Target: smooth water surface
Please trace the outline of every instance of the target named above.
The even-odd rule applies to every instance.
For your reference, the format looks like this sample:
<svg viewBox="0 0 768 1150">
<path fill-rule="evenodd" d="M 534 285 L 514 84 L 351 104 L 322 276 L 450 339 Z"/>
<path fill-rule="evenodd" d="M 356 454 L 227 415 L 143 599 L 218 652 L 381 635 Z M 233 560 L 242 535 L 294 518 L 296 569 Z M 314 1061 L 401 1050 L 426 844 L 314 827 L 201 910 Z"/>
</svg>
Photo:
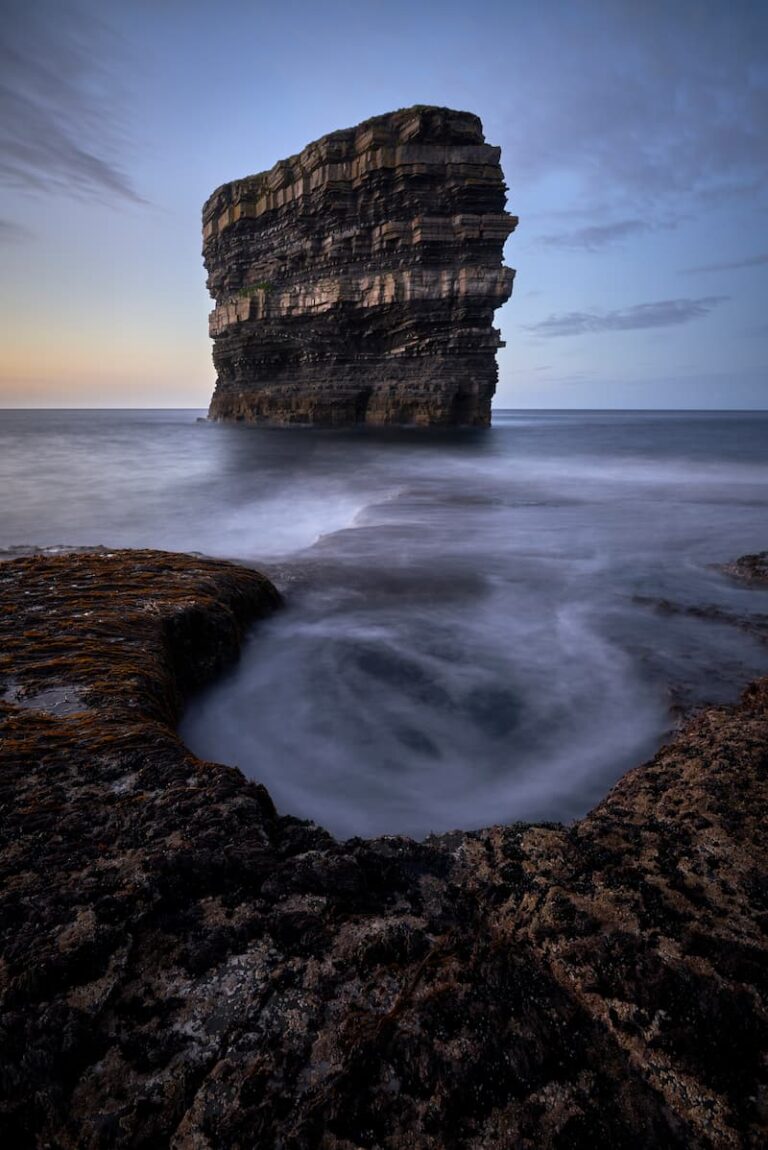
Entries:
<svg viewBox="0 0 768 1150">
<path fill-rule="evenodd" d="M 262 567 L 286 593 L 287 608 L 256 629 L 237 668 L 190 706 L 181 731 L 197 755 L 234 764 L 267 785 L 280 810 L 318 820 L 339 835 L 426 832 L 519 819 L 568 819 L 583 814 L 625 770 L 649 756 L 674 723 L 671 707 L 734 699 L 748 679 L 768 670 L 766 647 L 735 625 L 654 607 L 653 600 L 667 599 L 680 608 L 710 606 L 736 616 L 768 611 L 768 594 L 729 582 L 712 565 L 768 546 L 768 413 L 496 412 L 491 432 L 445 434 L 279 431 L 198 423 L 197 412 L 0 412 L 0 548 L 61 545 L 148 546 L 237 558 Z"/>
</svg>

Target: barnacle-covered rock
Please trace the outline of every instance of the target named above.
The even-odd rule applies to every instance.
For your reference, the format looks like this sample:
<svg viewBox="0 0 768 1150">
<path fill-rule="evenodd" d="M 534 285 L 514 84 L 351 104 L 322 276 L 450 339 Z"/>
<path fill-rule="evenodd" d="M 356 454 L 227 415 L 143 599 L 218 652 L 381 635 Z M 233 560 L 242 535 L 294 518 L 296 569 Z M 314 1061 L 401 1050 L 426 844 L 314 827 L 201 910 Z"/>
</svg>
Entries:
<svg viewBox="0 0 768 1150">
<path fill-rule="evenodd" d="M 596 809 L 575 825 L 515 825 L 442 835 L 421 843 L 396 837 L 338 842 L 320 828 L 276 812 L 265 789 L 230 767 L 197 761 L 173 730 L 182 698 L 234 656 L 245 626 L 279 602 L 272 585 L 253 571 L 190 556 L 125 551 L 18 559 L 0 566 L 0 1143 L 17 1150 L 56 1146 L 57 1150 L 230 1150 L 258 1146 L 300 1150 L 458 1150 L 763 1147 L 768 1113 L 764 1058 L 768 1043 L 766 988 L 768 679 L 751 687 L 738 707 L 702 711 L 652 762 L 627 774 Z"/>
</svg>

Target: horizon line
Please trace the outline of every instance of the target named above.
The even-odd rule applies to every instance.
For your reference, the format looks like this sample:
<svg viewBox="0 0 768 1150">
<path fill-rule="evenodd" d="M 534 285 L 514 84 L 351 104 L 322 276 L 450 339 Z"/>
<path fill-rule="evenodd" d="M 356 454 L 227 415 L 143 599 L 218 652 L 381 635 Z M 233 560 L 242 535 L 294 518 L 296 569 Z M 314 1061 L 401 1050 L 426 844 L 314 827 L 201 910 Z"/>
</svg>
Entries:
<svg viewBox="0 0 768 1150">
<path fill-rule="evenodd" d="M 596 412 L 662 412 L 679 413 L 726 412 L 747 414 L 756 413 L 768 413 L 768 405 L 764 407 L 678 407 L 588 407 L 584 406 L 556 407 L 528 406 L 491 408 L 494 413 L 526 411 L 573 411 Z M 151 407 L 145 406 L 114 406 L 110 405 L 94 406 L 79 405 L 71 406 L 56 405 L 52 406 L 39 405 L 30 407 L 12 404 L 7 405 L 0 403 L 0 411 L 45 412 L 71 412 L 80 411 L 95 412 L 100 411 L 109 412 L 184 411 L 206 412 L 208 407 L 165 405 Z M 210 422 L 237 422 L 231 420 Z"/>
</svg>

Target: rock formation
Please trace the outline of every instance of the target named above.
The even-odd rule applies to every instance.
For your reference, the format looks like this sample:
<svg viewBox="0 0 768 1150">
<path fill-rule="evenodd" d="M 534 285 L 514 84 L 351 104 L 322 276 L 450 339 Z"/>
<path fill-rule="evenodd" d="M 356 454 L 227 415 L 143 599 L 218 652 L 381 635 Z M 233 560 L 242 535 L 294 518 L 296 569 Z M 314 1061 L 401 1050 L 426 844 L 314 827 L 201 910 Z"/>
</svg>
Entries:
<svg viewBox="0 0 768 1150">
<path fill-rule="evenodd" d="M 733 562 L 722 565 L 721 570 L 732 577 L 744 582 L 749 583 L 768 585 L 768 550 L 742 556 Z"/>
<path fill-rule="evenodd" d="M 518 221 L 505 211 L 506 196 L 498 149 L 486 143 L 478 116 L 442 108 L 417 106 L 371 119 L 351 129 L 331 133 L 265 172 L 226 184 L 215 191 L 203 208 L 204 261 L 216 306 L 209 319 L 217 381 L 209 413 L 210 419 L 327 426 L 399 424 L 487 427 L 497 378 L 496 350 L 501 340 L 492 325 L 494 310 L 510 297 L 514 272 L 502 265 L 502 245 Z"/>
<path fill-rule="evenodd" d="M 650 763 L 626 775 L 596 809 L 575 825 L 515 825 L 439 836 L 423 843 L 397 838 L 337 843 L 323 829 L 276 813 L 265 790 L 233 768 L 197 761 L 173 732 L 181 698 L 233 655 L 246 622 L 278 605 L 277 594 L 257 573 L 217 562 L 150 551 L 17 559 L 0 567 L 0 1142 L 14 1150 L 238 1150 L 259 1146 L 298 1150 L 574 1150 L 763 1148 L 768 1116 L 766 970 L 768 679 L 750 689 L 739 707 L 703 711 Z"/>
</svg>

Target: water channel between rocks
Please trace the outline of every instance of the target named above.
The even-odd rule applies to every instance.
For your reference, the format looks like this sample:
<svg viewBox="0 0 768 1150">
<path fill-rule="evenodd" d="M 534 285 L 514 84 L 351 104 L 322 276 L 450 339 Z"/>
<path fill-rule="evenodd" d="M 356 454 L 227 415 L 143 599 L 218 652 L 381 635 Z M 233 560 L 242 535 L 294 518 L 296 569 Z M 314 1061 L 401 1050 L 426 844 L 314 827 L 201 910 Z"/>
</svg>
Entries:
<svg viewBox="0 0 768 1150">
<path fill-rule="evenodd" d="M 734 699 L 748 680 L 768 670 L 768 647 L 741 624 L 768 612 L 768 593 L 731 582 L 715 565 L 764 547 L 768 491 L 768 416 L 764 413 L 497 412 L 490 432 L 425 436 L 413 433 L 287 432 L 195 423 L 195 412 L 4 412 L 0 422 L 1 548 L 59 544 L 157 547 L 234 558 L 262 568 L 286 596 L 286 608 L 253 632 L 236 667 L 189 705 L 180 731 L 195 754 L 235 765 L 267 786 L 280 810 L 316 820 L 340 836 L 439 831 L 521 819 L 571 819 L 585 813 L 623 772 L 651 755 L 686 707 Z"/>
</svg>

